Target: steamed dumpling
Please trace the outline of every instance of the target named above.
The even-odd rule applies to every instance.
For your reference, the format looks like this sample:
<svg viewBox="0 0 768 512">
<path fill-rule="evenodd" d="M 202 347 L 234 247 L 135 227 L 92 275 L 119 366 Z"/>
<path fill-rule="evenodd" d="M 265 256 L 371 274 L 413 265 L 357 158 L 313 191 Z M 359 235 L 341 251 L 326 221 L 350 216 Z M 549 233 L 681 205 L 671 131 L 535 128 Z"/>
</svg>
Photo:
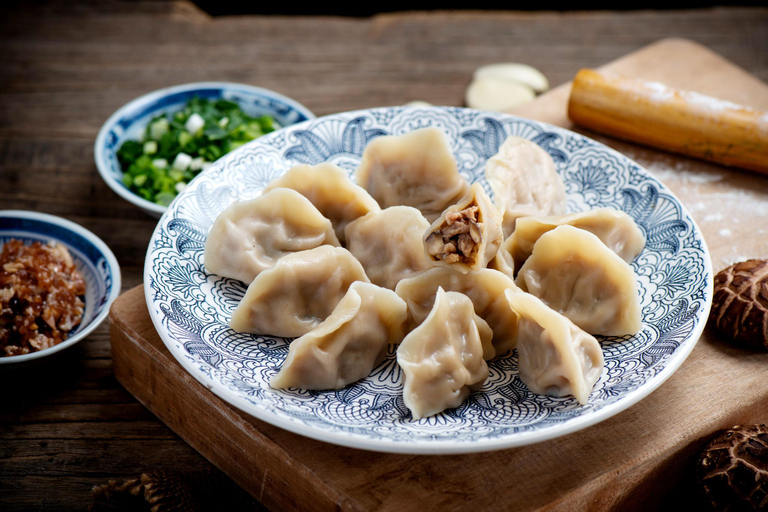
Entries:
<svg viewBox="0 0 768 512">
<path fill-rule="evenodd" d="M 403 398 L 414 419 L 418 419 L 436 414 L 446 409 L 458 407 L 472 390 L 479 389 L 488 377 L 489 371 L 484 358 L 484 345 L 489 346 L 492 333 L 487 324 L 474 313 L 473 304 L 467 296 L 454 292 L 446 292 L 439 287 L 431 312 L 421 325 L 407 335 L 397 349 L 397 360 L 404 373 L 404 383 Z"/>
<path fill-rule="evenodd" d="M 464 197 L 455 205 L 448 207 L 424 235 L 424 241 L 426 256 L 434 265 L 448 266 L 464 273 L 486 267 L 495 256 L 503 240 L 501 224 L 502 216 L 484 191 L 479 183 L 474 183 Z"/>
<path fill-rule="evenodd" d="M 429 227 L 429 223 L 416 208 L 405 206 L 393 206 L 380 211 L 372 212 L 348 224 L 346 230 L 347 249 L 360 261 L 372 283 L 394 290 L 400 280 L 416 275 L 432 267 L 424 252 L 422 236 Z"/>
<path fill-rule="evenodd" d="M 355 184 L 347 175 L 346 171 L 332 163 L 321 163 L 314 166 L 305 164 L 297 165 L 290 169 L 282 176 L 270 182 L 264 190 L 265 193 L 279 187 L 289 188 L 295 190 L 307 198 L 320 212 L 324 216 L 329 219 L 334 227 L 337 238 L 343 243 L 345 239 L 344 229 L 348 223 L 370 212 L 381 210 L 378 204 L 362 187 Z"/>
<path fill-rule="evenodd" d="M 628 263 L 632 262 L 645 246 L 645 235 L 630 216 L 622 211 L 610 208 L 601 208 L 592 210 L 564 215 L 554 216 L 534 216 L 518 218 L 515 231 L 504 241 L 501 252 L 507 253 L 513 261 L 513 267 L 520 268 L 531 254 L 535 243 L 543 234 L 561 225 L 568 225 L 588 231 L 594 234 L 610 249 Z"/>
<path fill-rule="evenodd" d="M 469 184 L 459 173 L 446 135 L 438 128 L 424 128 L 399 136 L 386 136 L 378 137 L 371 141 L 363 151 L 361 163 L 354 175 L 356 182 L 368 191 L 382 208 L 403 205 L 415 207 L 431 222 L 448 206 L 457 202 L 469 190 Z"/>
<path fill-rule="evenodd" d="M 525 216 L 564 214 L 566 206 L 565 188 L 562 180 L 556 171 L 554 162 L 548 153 L 535 143 L 519 137 L 509 136 L 501 146 L 498 153 L 489 159 L 485 168 L 485 176 L 495 194 L 495 203 L 504 216 L 503 227 L 506 236 L 514 231 L 516 218 Z"/>
<path fill-rule="evenodd" d="M 493 331 L 493 344 L 495 352 L 490 358 L 503 354 L 514 348 L 517 331 L 516 317 L 510 313 L 504 293 L 505 289 L 517 289 L 515 283 L 507 276 L 497 271 L 489 269 L 482 269 L 464 274 L 446 267 L 435 267 L 425 272 L 400 282 L 395 289 L 396 293 L 407 302 L 409 310 L 408 328 L 412 329 L 424 321 L 432 309 L 438 289 L 441 287 L 447 291 L 453 291 L 465 294 L 471 299 L 476 313 L 487 322 Z"/>
<path fill-rule="evenodd" d="M 249 286 L 244 297 L 233 313 L 230 326 L 234 331 L 283 337 L 294 337 L 304 335 L 316 327 L 330 315 L 354 281 L 369 282 L 361 265 L 346 249 L 328 246 L 321 247 L 285 256 L 273 267 L 259 274 Z"/>
<path fill-rule="evenodd" d="M 279 373 L 271 379 L 270 384 L 273 388 L 338 389 L 368 376 L 371 372 L 384 358 L 390 343 L 399 343 L 403 337 L 402 325 L 406 318 L 406 305 L 393 291 L 359 281 L 354 282 L 328 318 L 315 328 L 291 343 L 288 355 Z"/>
<path fill-rule="evenodd" d="M 612 335 L 618 336 L 637 333 L 641 326 L 641 312 L 636 278 L 631 266 L 604 245 L 595 234 L 564 224 L 542 235 L 534 246 L 532 254 L 519 271 L 516 282 L 520 289 L 536 296 L 553 309 L 561 313 L 582 329 L 591 334 Z"/>
<path fill-rule="evenodd" d="M 520 378 L 533 393 L 555 396 L 574 396 L 582 404 L 586 404 L 593 387 L 602 374 L 604 367 L 604 358 L 601 347 L 595 338 L 580 329 L 564 316 L 552 310 L 536 297 L 520 291 L 507 290 L 505 293 L 510 307 L 518 316 L 518 325 L 517 348 L 519 357 L 518 366 Z"/>
<path fill-rule="evenodd" d="M 210 231 L 205 245 L 204 258 L 206 270 L 211 273 L 249 283 L 261 272 L 274 266 L 279 259 L 289 254 L 314 248 L 326 244 L 334 246 L 340 246 L 330 221 L 321 214 L 309 200 L 294 190 L 279 188 L 252 200 L 234 203 L 218 216 Z"/>
</svg>

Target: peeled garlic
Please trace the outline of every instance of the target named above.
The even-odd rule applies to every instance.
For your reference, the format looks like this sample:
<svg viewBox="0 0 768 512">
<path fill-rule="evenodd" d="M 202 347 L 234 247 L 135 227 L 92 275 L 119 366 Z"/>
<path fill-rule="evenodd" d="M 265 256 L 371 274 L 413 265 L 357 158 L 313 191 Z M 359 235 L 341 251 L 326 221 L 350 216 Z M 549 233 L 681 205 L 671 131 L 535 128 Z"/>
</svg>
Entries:
<svg viewBox="0 0 768 512">
<path fill-rule="evenodd" d="M 474 74 L 474 79 L 477 80 L 483 78 L 494 78 L 527 85 L 537 93 L 541 93 L 549 89 L 549 83 L 546 77 L 538 70 L 528 65 L 517 63 L 499 63 L 483 66 L 477 69 Z"/>
<path fill-rule="evenodd" d="M 465 100 L 468 107 L 483 110 L 503 112 L 530 101 L 535 98 L 535 93 L 529 86 L 496 78 L 484 77 L 473 81 L 468 87 Z"/>
</svg>

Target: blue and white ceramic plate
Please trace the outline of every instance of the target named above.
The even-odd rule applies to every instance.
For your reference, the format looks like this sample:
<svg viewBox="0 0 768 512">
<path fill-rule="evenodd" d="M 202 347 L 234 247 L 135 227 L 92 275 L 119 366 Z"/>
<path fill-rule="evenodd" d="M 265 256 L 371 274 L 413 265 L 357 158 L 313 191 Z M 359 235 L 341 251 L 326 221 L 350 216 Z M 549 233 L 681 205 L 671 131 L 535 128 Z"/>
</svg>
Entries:
<svg viewBox="0 0 768 512">
<path fill-rule="evenodd" d="M 102 126 L 95 142 L 94 155 L 98 171 L 109 187 L 119 195 L 140 208 L 150 215 L 158 217 L 165 211 L 166 207 L 147 200 L 134 193 L 123 184 L 121 167 L 117 159 L 117 151 L 126 140 L 138 140 L 152 118 L 160 114 L 171 114 L 181 110 L 192 98 L 225 99 L 237 103 L 243 111 L 252 116 L 271 115 L 279 125 L 284 127 L 315 118 L 314 114 L 298 102 L 271 90 L 244 84 L 224 82 L 198 82 L 169 87 L 151 92 L 133 100 L 116 111 Z"/>
<path fill-rule="evenodd" d="M 62 343 L 41 351 L 10 357 L 0 357 L 0 364 L 20 363 L 51 355 L 75 344 L 87 336 L 101 324 L 108 314 L 110 305 L 120 293 L 121 277 L 119 265 L 114 255 L 107 245 L 95 235 L 79 225 L 56 216 L 29 211 L 0 210 L 0 246 L 11 239 L 20 239 L 27 243 L 38 241 L 44 243 L 54 241 L 67 247 L 86 284 L 85 307 L 83 318 L 81 322 Z"/>
<path fill-rule="evenodd" d="M 707 247 L 689 212 L 669 190 L 633 161 L 607 147 L 568 130 L 508 115 L 447 107 L 419 108 L 391 107 L 331 115 L 277 131 L 244 146 L 225 157 L 194 180 L 161 219 L 149 247 L 145 269 L 146 298 L 154 324 L 170 351 L 193 376 L 230 404 L 258 418 L 301 435 L 336 444 L 377 451 L 441 454 L 493 450 L 543 441 L 585 428 L 624 410 L 652 392 L 678 368 L 696 344 L 705 324 L 712 297 L 712 271 Z M 246 287 L 243 283 L 206 273 L 202 254 L 207 233 L 216 216 L 232 202 L 256 197 L 265 185 L 297 163 L 333 162 L 353 173 L 366 144 L 378 135 L 401 134 L 426 126 L 437 126 L 448 134 L 460 172 L 471 182 L 485 183 L 483 166 L 509 134 L 534 140 L 552 156 L 565 183 L 569 212 L 607 206 L 627 211 L 646 234 L 648 244 L 632 265 L 638 276 L 644 325 L 636 336 L 600 339 L 605 355 L 605 371 L 585 406 L 570 398 L 557 398 L 531 393 L 517 376 L 516 354 L 489 362 L 490 376 L 481 390 L 472 394 L 460 407 L 419 421 L 412 420 L 402 398 L 402 375 L 392 351 L 368 378 L 338 391 L 274 390 L 267 384 L 287 356 L 289 340 L 236 333 L 226 326 Z"/>
</svg>

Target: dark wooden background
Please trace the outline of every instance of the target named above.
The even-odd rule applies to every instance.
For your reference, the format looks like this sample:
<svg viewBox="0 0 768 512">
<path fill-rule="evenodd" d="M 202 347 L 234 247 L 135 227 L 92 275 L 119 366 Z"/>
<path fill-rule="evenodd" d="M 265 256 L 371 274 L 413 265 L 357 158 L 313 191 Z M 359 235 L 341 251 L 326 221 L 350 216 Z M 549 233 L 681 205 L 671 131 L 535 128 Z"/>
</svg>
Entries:
<svg viewBox="0 0 768 512">
<path fill-rule="evenodd" d="M 113 193 L 100 179 L 93 160 L 93 144 L 100 125 L 122 104 L 153 89 L 186 82 L 206 80 L 236 81 L 270 88 L 294 98 L 319 115 L 354 109 L 425 100 L 435 104 L 460 105 L 472 72 L 480 64 L 502 61 L 526 62 L 542 70 L 554 86 L 570 80 L 579 68 L 601 65 L 663 37 L 680 36 L 700 42 L 768 82 L 768 8 L 711 8 L 698 10 L 564 13 L 545 12 L 507 13 L 460 12 L 386 14 L 367 18 L 243 16 L 210 18 L 189 2 L 111 2 L 17 4 L 0 12 L 0 209 L 32 209 L 68 218 L 95 232 L 112 248 L 121 264 L 124 290 L 140 284 L 145 250 L 156 222 Z M 118 384 L 112 375 L 108 326 L 104 325 L 78 346 L 45 364 L 21 369 L 0 368 L 0 510 L 87 510 L 93 486 L 157 469 L 206 468 L 211 465 L 161 423 Z"/>
</svg>

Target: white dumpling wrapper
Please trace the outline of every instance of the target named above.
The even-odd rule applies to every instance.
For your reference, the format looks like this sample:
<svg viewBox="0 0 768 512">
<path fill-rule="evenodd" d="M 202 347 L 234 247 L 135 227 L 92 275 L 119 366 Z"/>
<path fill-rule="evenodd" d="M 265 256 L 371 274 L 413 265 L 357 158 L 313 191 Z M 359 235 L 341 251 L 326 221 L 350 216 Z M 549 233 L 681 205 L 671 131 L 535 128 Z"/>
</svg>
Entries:
<svg viewBox="0 0 768 512">
<path fill-rule="evenodd" d="M 460 199 L 458 203 L 447 208 L 429 228 L 424 235 L 425 255 L 433 265 L 451 267 L 463 273 L 484 268 L 495 256 L 503 240 L 502 227 L 502 215 L 494 205 L 479 183 L 474 183 L 466 195 Z"/>
<path fill-rule="evenodd" d="M 322 215 L 310 201 L 294 190 L 280 188 L 251 200 L 234 203 L 219 215 L 210 229 L 204 251 L 204 259 L 206 270 L 211 273 L 249 283 L 261 272 L 274 266 L 279 259 L 289 254 L 314 248 L 326 244 L 334 246 L 340 245 L 330 221 Z"/>
<path fill-rule="evenodd" d="M 429 226 L 428 222 L 416 208 L 405 206 L 393 206 L 361 217 L 347 225 L 346 232 L 347 248 L 361 263 L 372 283 L 394 290 L 399 281 L 416 275 L 432 267 L 424 252 L 422 237 Z"/>
<path fill-rule="evenodd" d="M 643 232 L 629 215 L 622 211 L 611 208 L 600 208 L 582 212 L 553 216 L 536 216 L 522 217 L 517 220 L 515 231 L 504 242 L 500 251 L 509 255 L 513 262 L 513 267 L 520 268 L 531 254 L 535 243 L 543 234 L 561 225 L 569 225 L 593 233 L 610 249 L 628 263 L 632 262 L 643 249 L 646 241 Z"/>
<path fill-rule="evenodd" d="M 479 389 L 488 377 L 489 371 L 483 356 L 483 346 L 490 344 L 492 333 L 487 324 L 475 314 L 473 304 L 467 296 L 454 292 L 446 292 L 440 287 L 430 313 L 421 325 L 409 333 L 398 347 L 397 360 L 404 373 L 403 399 L 415 419 L 427 417 L 460 405 L 472 390 Z"/>
<path fill-rule="evenodd" d="M 348 223 L 370 212 L 381 210 L 378 203 L 369 195 L 367 191 L 353 182 L 348 176 L 346 171 L 332 163 L 327 162 L 314 165 L 301 164 L 291 168 L 283 175 L 271 181 L 263 191 L 265 193 L 279 187 L 289 188 L 295 190 L 307 198 L 320 212 L 324 216 L 329 219 L 334 227 L 337 238 L 343 243 L 345 239 L 344 229 Z"/>
<path fill-rule="evenodd" d="M 572 322 L 590 334 L 619 336 L 637 333 L 641 326 L 641 310 L 636 277 L 630 265 L 603 244 L 597 236 L 587 231 L 564 224 L 542 235 L 534 246 L 532 254 L 520 269 L 516 281 L 521 290 L 529 292 L 539 298 L 548 306 L 569 318 Z"/>
<path fill-rule="evenodd" d="M 489 269 L 482 269 L 464 274 L 448 267 L 435 267 L 425 272 L 400 282 L 395 289 L 396 293 L 407 302 L 409 313 L 407 329 L 412 329 L 424 321 L 432 309 L 438 289 L 463 293 L 469 297 L 474 306 L 476 314 L 485 320 L 493 331 L 493 352 L 485 354 L 487 360 L 513 349 L 517 334 L 517 323 L 515 315 L 510 314 L 508 303 L 504 295 L 505 289 L 518 289 L 513 280 L 500 272 Z"/>
<path fill-rule="evenodd" d="M 604 370 L 604 357 L 601 347 L 595 338 L 582 330 L 565 317 L 548 307 L 540 300 L 532 295 L 519 291 L 507 290 L 505 293 L 511 309 L 518 315 L 518 333 L 517 344 L 519 377 L 532 392 L 560 397 L 565 396 L 574 396 L 582 404 L 586 404 L 594 385 L 600 378 Z"/>
<path fill-rule="evenodd" d="M 385 358 L 389 344 L 398 344 L 403 338 L 403 324 L 407 316 L 407 305 L 394 292 L 375 285 L 358 281 L 353 283 L 329 317 L 314 329 L 290 343 L 288 355 L 279 372 L 269 381 L 272 388 L 295 388 L 319 390 L 328 389 L 340 389 L 367 376 Z"/>
<path fill-rule="evenodd" d="M 521 137 L 511 136 L 504 141 L 497 153 L 486 162 L 485 176 L 494 194 L 495 204 L 503 214 L 503 227 L 505 235 L 511 234 L 514 229 L 516 219 L 523 216 L 564 214 L 566 207 L 565 185 L 555 169 L 554 162 L 549 154 L 535 143 Z"/>
<path fill-rule="evenodd" d="M 359 185 L 366 189 L 382 208 L 403 205 L 415 207 L 431 222 L 448 206 L 457 202 L 469 190 L 469 184 L 459 173 L 446 134 L 438 128 L 430 127 L 416 130 L 399 136 L 383 136 L 373 139 L 363 151 L 361 163 L 353 176 Z"/>
<path fill-rule="evenodd" d="M 321 247 L 285 256 L 273 267 L 259 274 L 249 286 L 244 297 L 233 313 L 230 326 L 234 331 L 283 337 L 295 337 L 303 335 L 315 328 L 329 316 L 345 294 L 354 281 L 369 282 L 361 265 L 346 249 L 329 246 Z"/>
</svg>

